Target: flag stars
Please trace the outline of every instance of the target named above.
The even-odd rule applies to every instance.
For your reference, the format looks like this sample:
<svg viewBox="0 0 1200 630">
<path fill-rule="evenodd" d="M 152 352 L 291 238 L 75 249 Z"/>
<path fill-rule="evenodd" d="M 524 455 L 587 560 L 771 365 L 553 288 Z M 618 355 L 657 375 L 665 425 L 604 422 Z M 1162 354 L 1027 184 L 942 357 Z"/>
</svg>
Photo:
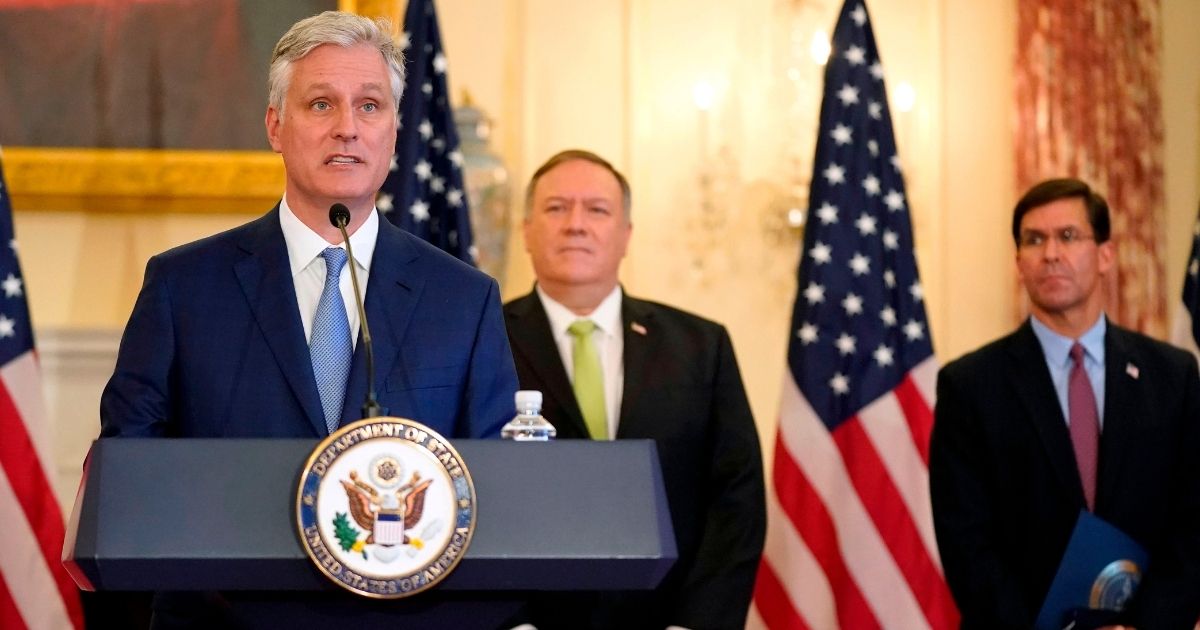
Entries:
<svg viewBox="0 0 1200 630">
<path fill-rule="evenodd" d="M 878 157 L 879 153 L 879 148 L 877 140 L 868 140 L 868 149 L 872 157 Z"/>
<path fill-rule="evenodd" d="M 394 153 L 390 160 L 389 167 L 389 171 L 394 172 L 398 171 L 399 166 L 398 163 L 398 159 Z"/>
<path fill-rule="evenodd" d="M 447 61 L 445 55 L 439 51 L 434 57 L 432 61 L 434 72 L 438 74 L 444 74 L 447 67 Z"/>
<path fill-rule="evenodd" d="M 408 49 L 411 45 L 411 34 L 407 31 L 402 33 L 398 39 L 397 43 L 402 51 Z"/>
<path fill-rule="evenodd" d="M 855 225 L 863 236 L 877 233 L 877 222 L 876 218 L 866 213 L 862 213 L 855 223 Z"/>
<path fill-rule="evenodd" d="M 839 372 L 838 372 L 830 379 L 829 384 L 834 393 L 838 395 L 846 395 L 849 391 L 849 378 Z"/>
<path fill-rule="evenodd" d="M 18 297 L 22 295 L 22 280 L 10 272 L 7 277 L 0 285 L 4 292 L 6 297 L 10 298 L 14 297 Z"/>
<path fill-rule="evenodd" d="M 428 220 L 430 216 L 429 209 L 429 204 L 422 200 L 418 199 L 412 205 L 409 211 L 415 221 L 420 222 Z"/>
<path fill-rule="evenodd" d="M 889 158 L 889 160 L 893 167 L 898 173 L 902 171 L 900 160 L 898 155 L 894 155 Z"/>
<path fill-rule="evenodd" d="M 889 270 L 885 270 L 883 274 L 885 285 L 889 288 L 895 288 L 896 284 L 895 276 L 893 271 Z"/>
<path fill-rule="evenodd" d="M 427 118 L 420 123 L 418 127 L 418 132 L 423 139 L 427 141 L 431 139 L 433 134 L 433 127 L 431 123 Z"/>
<path fill-rule="evenodd" d="M 810 322 L 806 322 L 796 333 L 802 344 L 806 346 L 816 342 L 818 339 L 818 328 Z"/>
<path fill-rule="evenodd" d="M 0 338 L 14 337 L 15 333 L 15 320 L 8 318 L 6 315 L 0 314 Z"/>
<path fill-rule="evenodd" d="M 859 296 L 853 293 L 848 293 L 841 303 L 845 311 L 848 316 L 860 314 L 862 313 L 863 299 Z"/>
<path fill-rule="evenodd" d="M 856 338 L 843 332 L 835 342 L 835 345 L 842 356 L 852 355 L 856 349 Z"/>
<path fill-rule="evenodd" d="M 850 14 L 851 17 L 856 24 L 861 27 L 865 24 L 867 17 L 865 9 L 859 4 Z"/>
<path fill-rule="evenodd" d="M 875 101 L 870 101 L 868 105 L 868 113 L 871 118 L 875 120 L 881 120 L 882 110 L 882 106 L 879 102 Z"/>
<path fill-rule="evenodd" d="M 898 235 L 896 232 L 889 230 L 885 230 L 882 237 L 882 241 L 886 250 L 897 250 L 899 244 L 898 239 Z"/>
<path fill-rule="evenodd" d="M 840 123 L 829 133 L 838 146 L 852 143 L 852 132 L 851 128 L 843 124 Z"/>
<path fill-rule="evenodd" d="M 844 106 L 856 104 L 859 102 L 859 90 L 849 84 L 844 84 L 842 88 L 837 92 L 837 96 Z"/>
<path fill-rule="evenodd" d="M 864 49 L 856 45 L 853 45 L 844 52 L 844 58 L 853 66 L 857 66 L 865 63 L 865 53 Z"/>
<path fill-rule="evenodd" d="M 878 366 L 882 368 L 892 365 L 894 363 L 893 350 L 889 347 L 883 344 L 880 344 L 873 354 L 873 356 Z"/>
<path fill-rule="evenodd" d="M 862 182 L 862 185 L 868 196 L 876 196 L 880 194 L 881 190 L 881 184 L 879 178 L 873 174 L 869 174 Z"/>
<path fill-rule="evenodd" d="M 446 193 L 447 203 L 452 207 L 460 207 L 463 202 L 463 191 L 453 188 Z"/>
<path fill-rule="evenodd" d="M 823 225 L 829 225 L 838 222 L 838 208 L 827 202 L 818 209 L 817 214 L 818 218 Z"/>
<path fill-rule="evenodd" d="M 869 273 L 870 258 L 860 253 L 856 252 L 853 258 L 849 262 L 848 264 L 855 276 L 861 276 Z"/>
<path fill-rule="evenodd" d="M 872 77 L 876 80 L 882 80 L 884 76 L 883 68 L 879 61 L 875 61 L 869 68 L 869 71 Z"/>
<path fill-rule="evenodd" d="M 914 301 L 920 303 L 923 299 L 923 289 L 919 281 L 914 281 L 914 283 L 910 286 L 909 291 Z"/>
<path fill-rule="evenodd" d="M 903 327 L 903 331 L 906 337 L 910 341 L 916 341 L 921 339 L 924 337 L 923 326 L 920 322 L 910 319 Z"/>
<path fill-rule="evenodd" d="M 817 265 L 830 263 L 831 259 L 831 247 L 828 245 L 818 241 L 813 247 L 810 252 L 810 256 Z"/>
<path fill-rule="evenodd" d="M 891 327 L 897 325 L 897 319 L 895 311 L 890 305 L 882 309 L 880 313 L 880 318 L 886 327 Z"/>
<path fill-rule="evenodd" d="M 376 207 L 385 214 L 392 212 L 394 208 L 394 196 L 387 193 L 380 193 L 377 198 L 376 203 Z"/>
<path fill-rule="evenodd" d="M 443 193 L 445 189 L 445 178 L 437 176 L 433 176 L 430 181 L 430 190 L 435 193 Z"/>
<path fill-rule="evenodd" d="M 463 164 L 464 159 L 462 153 L 457 148 L 448 154 L 448 159 L 457 167 L 461 168 Z"/>
<path fill-rule="evenodd" d="M 1193 258 L 1190 263 L 1188 269 L 1189 275 L 1193 276 L 1197 276 L 1200 272 L 1200 260 Z"/>
<path fill-rule="evenodd" d="M 433 93 L 433 84 L 427 81 L 423 83 L 421 89 L 423 94 L 427 97 L 431 97 Z"/>
<path fill-rule="evenodd" d="M 824 302 L 824 296 L 825 288 L 821 285 L 811 281 L 808 286 L 804 291 L 804 295 L 809 304 L 813 305 Z"/>
<path fill-rule="evenodd" d="M 432 169 L 431 164 L 427 161 L 422 159 L 414 166 L 414 172 L 417 176 L 419 180 L 424 181 L 430 179 L 432 175 Z"/>
<path fill-rule="evenodd" d="M 890 211 L 901 211 L 904 207 L 904 195 L 898 191 L 891 188 L 883 198 L 885 204 Z"/>
<path fill-rule="evenodd" d="M 831 163 L 822 173 L 830 185 L 845 183 L 845 169 L 841 166 L 835 163 Z"/>
</svg>

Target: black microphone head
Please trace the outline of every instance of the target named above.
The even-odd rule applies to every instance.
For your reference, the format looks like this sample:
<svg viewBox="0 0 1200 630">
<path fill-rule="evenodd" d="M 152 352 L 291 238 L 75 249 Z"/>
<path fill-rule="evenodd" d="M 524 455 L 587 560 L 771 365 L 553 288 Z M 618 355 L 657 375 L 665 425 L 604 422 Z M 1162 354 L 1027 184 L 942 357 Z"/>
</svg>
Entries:
<svg viewBox="0 0 1200 630">
<path fill-rule="evenodd" d="M 335 203 L 330 207 L 329 214 L 329 220 L 334 227 L 343 227 L 348 226 L 351 217 L 350 212 L 344 204 L 340 203 Z"/>
</svg>

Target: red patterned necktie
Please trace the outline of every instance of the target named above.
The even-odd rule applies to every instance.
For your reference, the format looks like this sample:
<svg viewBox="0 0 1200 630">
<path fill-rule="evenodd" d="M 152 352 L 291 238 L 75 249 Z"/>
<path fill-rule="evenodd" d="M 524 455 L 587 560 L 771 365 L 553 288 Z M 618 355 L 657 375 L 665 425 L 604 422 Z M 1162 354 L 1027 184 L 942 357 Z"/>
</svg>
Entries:
<svg viewBox="0 0 1200 630">
<path fill-rule="evenodd" d="M 1077 342 L 1072 347 L 1070 353 L 1074 363 L 1069 376 L 1068 392 L 1069 430 L 1085 498 L 1089 511 L 1094 511 L 1098 454 L 1099 422 L 1096 398 L 1084 365 L 1084 348 Z"/>
</svg>

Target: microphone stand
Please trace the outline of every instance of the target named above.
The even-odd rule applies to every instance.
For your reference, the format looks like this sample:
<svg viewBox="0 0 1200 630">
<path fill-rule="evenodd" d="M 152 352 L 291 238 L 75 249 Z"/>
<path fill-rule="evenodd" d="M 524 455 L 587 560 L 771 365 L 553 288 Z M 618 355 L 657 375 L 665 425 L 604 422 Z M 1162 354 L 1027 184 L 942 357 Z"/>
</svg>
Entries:
<svg viewBox="0 0 1200 630">
<path fill-rule="evenodd" d="M 349 258 L 350 274 L 361 325 L 362 337 L 365 348 L 367 371 L 367 393 L 362 409 L 364 419 L 382 416 L 382 410 L 376 398 L 375 389 L 375 367 L 373 355 L 373 346 L 362 296 L 357 278 L 356 267 L 348 234 L 346 228 L 350 219 L 349 209 L 343 204 L 337 203 L 331 207 L 329 216 L 332 224 L 339 229 L 343 238 Z"/>
</svg>

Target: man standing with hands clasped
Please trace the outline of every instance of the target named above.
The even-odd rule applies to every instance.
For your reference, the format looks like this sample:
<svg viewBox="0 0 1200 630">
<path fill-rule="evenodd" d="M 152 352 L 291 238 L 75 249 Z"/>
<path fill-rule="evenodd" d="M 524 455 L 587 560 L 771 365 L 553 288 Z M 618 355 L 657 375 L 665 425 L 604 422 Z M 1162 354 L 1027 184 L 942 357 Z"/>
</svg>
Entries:
<svg viewBox="0 0 1200 630">
<path fill-rule="evenodd" d="M 592 152 L 573 150 L 554 155 L 534 173 L 527 190 L 524 238 L 538 280 L 534 291 L 505 305 L 506 323 L 522 388 L 544 391 L 543 415 L 556 426 L 559 439 L 652 439 L 656 442 L 680 558 L 656 591 L 639 593 L 546 594 L 532 605 L 532 620 L 540 630 L 604 628 L 743 628 L 765 535 L 764 490 L 759 442 L 729 336 L 723 326 L 671 307 L 626 296 L 618 282 L 618 270 L 632 232 L 629 182 L 609 163 Z"/>
<path fill-rule="evenodd" d="M 1200 610 L 1200 395 L 1196 360 L 1188 353 L 1113 324 L 1103 315 L 1103 279 L 1115 269 L 1108 208 L 1104 199 L 1081 180 L 1055 178 L 1032 187 L 1016 205 L 1012 221 L 1018 275 L 1029 297 L 1031 317 L 1012 333 L 945 366 L 939 375 L 930 458 L 930 475 L 935 527 L 946 578 L 962 613 L 963 628 L 1031 628 L 1056 574 L 1080 510 L 1088 510 L 1133 538 L 1149 552 L 1149 565 L 1126 611 L 1126 623 L 1141 630 L 1193 628 Z"/>
</svg>

